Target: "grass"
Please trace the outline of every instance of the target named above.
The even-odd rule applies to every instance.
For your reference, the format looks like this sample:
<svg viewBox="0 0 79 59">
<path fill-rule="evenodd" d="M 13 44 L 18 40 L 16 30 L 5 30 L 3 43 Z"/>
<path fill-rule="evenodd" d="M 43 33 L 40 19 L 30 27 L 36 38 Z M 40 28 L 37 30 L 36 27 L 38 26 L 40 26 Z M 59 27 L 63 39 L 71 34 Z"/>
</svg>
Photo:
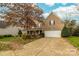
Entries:
<svg viewBox="0 0 79 59">
<path fill-rule="evenodd" d="M 71 44 L 79 49 L 79 37 L 73 36 L 69 37 L 68 36 L 68 40 Z"/>
<path fill-rule="evenodd" d="M 29 36 L 23 35 L 22 37 L 16 36 L 4 35 L 6 36 L 0 36 L 0 51 L 3 50 L 14 50 L 22 48 L 23 46 L 24 45 L 33 41 L 38 39 L 40 39 L 36 37 L 30 38 Z"/>
<path fill-rule="evenodd" d="M 5 50 L 11 50 L 12 49 L 9 44 L 3 43 L 0 42 L 0 51 Z"/>
<path fill-rule="evenodd" d="M 20 37 L 16 36 L 18 37 L 12 36 L 11 37 L 5 36 L 0 36 L 0 51 L 5 50 L 14 50 L 22 48 L 23 46 L 24 45 L 33 41 L 37 39 L 38 38 L 33 37 L 35 38 L 30 39 L 27 37 L 23 37 L 25 38 Z"/>
<path fill-rule="evenodd" d="M 14 48 L 13 46 L 12 48 L 11 41 L 16 40 L 17 37 L 12 36 L 10 37 L 4 36 L 0 36 L 0 51 L 5 50 L 13 50 Z M 16 45 L 15 47 L 17 48 Z M 14 45 L 15 45 L 15 44 L 14 43 Z"/>
<path fill-rule="evenodd" d="M 0 41 L 6 41 L 4 42 L 8 41 L 11 41 L 16 39 L 18 37 L 2 37 L 4 38 L 0 38 Z"/>
</svg>

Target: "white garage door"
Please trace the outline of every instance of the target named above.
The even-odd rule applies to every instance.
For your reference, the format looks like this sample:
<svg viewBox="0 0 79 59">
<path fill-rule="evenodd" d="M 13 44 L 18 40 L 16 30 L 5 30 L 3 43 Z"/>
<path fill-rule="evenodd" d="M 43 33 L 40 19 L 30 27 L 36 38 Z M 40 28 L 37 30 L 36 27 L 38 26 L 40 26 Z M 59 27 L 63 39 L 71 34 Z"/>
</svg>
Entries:
<svg viewBox="0 0 79 59">
<path fill-rule="evenodd" d="M 61 31 L 45 31 L 45 37 L 61 37 Z"/>
</svg>

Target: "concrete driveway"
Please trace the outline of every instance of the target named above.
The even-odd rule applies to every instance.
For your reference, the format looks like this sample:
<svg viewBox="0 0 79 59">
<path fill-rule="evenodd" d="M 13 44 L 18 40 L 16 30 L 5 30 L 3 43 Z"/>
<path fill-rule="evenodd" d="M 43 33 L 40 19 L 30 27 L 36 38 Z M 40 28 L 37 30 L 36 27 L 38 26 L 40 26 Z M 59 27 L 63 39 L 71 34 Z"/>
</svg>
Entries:
<svg viewBox="0 0 79 59">
<path fill-rule="evenodd" d="M 78 52 L 76 48 L 74 47 L 64 39 L 62 38 L 41 38 L 43 39 L 39 39 L 37 40 L 32 42 L 25 45 L 24 45 L 23 49 L 19 50 L 11 51 L 2 51 L 1 50 L 0 55 L 5 55 L 8 56 L 6 55 L 11 56 L 73 56 L 74 54 L 74 56 L 78 55 L 77 52 Z"/>
</svg>

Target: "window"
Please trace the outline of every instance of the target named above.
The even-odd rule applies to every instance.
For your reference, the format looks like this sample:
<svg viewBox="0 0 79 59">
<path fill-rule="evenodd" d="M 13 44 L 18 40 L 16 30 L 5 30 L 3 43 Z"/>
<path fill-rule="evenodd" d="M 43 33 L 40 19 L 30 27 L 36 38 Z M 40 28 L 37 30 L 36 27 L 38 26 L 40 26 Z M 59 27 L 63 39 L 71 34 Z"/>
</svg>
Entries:
<svg viewBox="0 0 79 59">
<path fill-rule="evenodd" d="M 40 22 L 38 25 L 39 29 L 41 26 Z"/>
<path fill-rule="evenodd" d="M 55 23 L 55 21 L 54 20 L 50 20 L 49 23 L 49 25 L 54 25 Z"/>
</svg>

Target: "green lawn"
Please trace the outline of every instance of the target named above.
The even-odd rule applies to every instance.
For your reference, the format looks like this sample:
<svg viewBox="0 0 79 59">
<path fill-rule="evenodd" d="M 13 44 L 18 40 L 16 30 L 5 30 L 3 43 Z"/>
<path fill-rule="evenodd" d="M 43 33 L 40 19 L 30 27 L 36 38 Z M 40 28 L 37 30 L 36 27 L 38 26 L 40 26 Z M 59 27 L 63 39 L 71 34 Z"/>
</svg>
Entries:
<svg viewBox="0 0 79 59">
<path fill-rule="evenodd" d="M 21 48 L 22 46 L 23 45 L 31 42 L 37 39 L 38 38 L 28 39 L 29 38 L 24 39 L 21 37 L 16 37 L 12 36 L 10 37 L 0 36 L 0 51 L 3 50 L 13 50 Z M 24 38 L 25 38 L 25 37 L 24 36 Z M 19 47 L 20 48 L 18 48 L 18 47 Z"/>
<path fill-rule="evenodd" d="M 18 37 L 2 37 L 4 38 L 0 38 L 0 41 L 11 41 L 16 39 Z"/>
<path fill-rule="evenodd" d="M 0 41 L 3 42 L 15 42 L 23 44 L 26 44 L 33 41 L 37 39 L 37 38 L 30 39 L 26 38 L 27 39 L 22 39 L 21 37 L 17 37 L 14 36 L 10 37 L 0 37 Z"/>
<path fill-rule="evenodd" d="M 73 37 L 68 37 L 68 40 L 71 44 L 79 49 L 79 37 L 71 36 Z"/>
</svg>

